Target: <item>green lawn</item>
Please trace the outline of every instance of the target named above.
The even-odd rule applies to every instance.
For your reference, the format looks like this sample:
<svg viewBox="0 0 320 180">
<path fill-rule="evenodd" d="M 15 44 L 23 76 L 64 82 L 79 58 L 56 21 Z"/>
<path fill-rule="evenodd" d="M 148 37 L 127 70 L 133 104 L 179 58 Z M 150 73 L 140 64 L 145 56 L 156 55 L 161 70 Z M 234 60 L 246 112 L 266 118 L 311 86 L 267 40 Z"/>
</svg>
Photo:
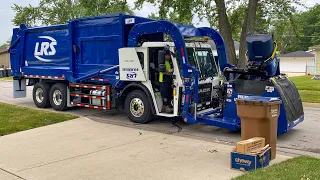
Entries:
<svg viewBox="0 0 320 180">
<path fill-rule="evenodd" d="M 13 133 L 30 129 L 38 127 L 44 126 L 69 120 L 77 118 L 78 117 L 68 114 L 60 113 L 56 113 L 47 111 L 39 110 L 30 108 L 11 105 L 3 103 L 0 103 L 0 136 L 1 136 Z"/>
<path fill-rule="evenodd" d="M 234 179 L 235 180 L 275 180 L 316 180 L 320 179 L 320 159 L 311 157 L 304 156 L 300 156 L 271 166 L 247 173 Z"/>
<path fill-rule="evenodd" d="M 311 80 L 312 76 L 298 76 L 296 77 L 290 77 L 290 78 L 295 84 L 298 89 L 299 92 L 303 102 L 320 103 L 320 80 Z"/>
<path fill-rule="evenodd" d="M 4 77 L 0 78 L 0 82 L 1 81 L 13 80 L 13 79 L 12 75 L 11 77 Z"/>
</svg>

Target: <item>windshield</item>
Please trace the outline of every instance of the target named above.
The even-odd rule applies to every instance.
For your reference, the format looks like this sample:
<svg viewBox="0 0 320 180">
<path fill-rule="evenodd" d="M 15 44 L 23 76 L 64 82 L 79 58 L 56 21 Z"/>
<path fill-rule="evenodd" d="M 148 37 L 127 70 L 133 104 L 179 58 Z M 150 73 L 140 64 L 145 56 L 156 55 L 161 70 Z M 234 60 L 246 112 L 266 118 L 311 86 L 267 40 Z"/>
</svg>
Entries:
<svg viewBox="0 0 320 180">
<path fill-rule="evenodd" d="M 199 78 L 203 80 L 208 78 L 211 77 L 215 77 L 219 74 L 218 73 L 214 57 L 210 48 L 199 48 L 187 47 L 188 60 L 190 65 L 196 67 L 199 71 Z"/>
</svg>

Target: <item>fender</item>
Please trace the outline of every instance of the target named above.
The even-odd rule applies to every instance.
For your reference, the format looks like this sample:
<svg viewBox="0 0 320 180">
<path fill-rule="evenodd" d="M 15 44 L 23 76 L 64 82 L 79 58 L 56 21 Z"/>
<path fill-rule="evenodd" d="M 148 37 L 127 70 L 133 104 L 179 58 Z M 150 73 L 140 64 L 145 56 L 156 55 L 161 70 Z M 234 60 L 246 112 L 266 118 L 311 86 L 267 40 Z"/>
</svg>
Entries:
<svg viewBox="0 0 320 180">
<path fill-rule="evenodd" d="M 127 91 L 131 91 L 133 89 L 139 89 L 143 91 L 146 95 L 148 99 L 149 103 L 151 106 L 151 110 L 154 115 L 156 115 L 155 106 L 153 102 L 152 96 L 151 96 L 150 92 L 146 86 L 140 83 L 136 82 L 131 82 L 133 83 L 128 84 L 121 92 L 119 95 L 119 98 L 122 98 L 123 94 L 126 94 Z"/>
</svg>

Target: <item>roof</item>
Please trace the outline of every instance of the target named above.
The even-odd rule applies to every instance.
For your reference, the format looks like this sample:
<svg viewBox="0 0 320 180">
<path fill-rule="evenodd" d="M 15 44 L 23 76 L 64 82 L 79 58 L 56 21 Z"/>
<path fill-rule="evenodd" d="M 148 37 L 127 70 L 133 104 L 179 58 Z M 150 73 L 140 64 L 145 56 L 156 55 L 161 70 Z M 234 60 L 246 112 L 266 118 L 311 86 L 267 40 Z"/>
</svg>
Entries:
<svg viewBox="0 0 320 180">
<path fill-rule="evenodd" d="M 285 54 L 284 54 L 281 56 L 279 57 L 315 57 L 315 55 L 311 53 L 303 51 L 296 51 L 294 52 L 289 53 Z"/>
<path fill-rule="evenodd" d="M 0 54 L 7 53 L 9 51 L 6 49 L 0 49 Z"/>
<path fill-rule="evenodd" d="M 309 47 L 309 50 L 320 50 L 320 45 L 314 45 L 316 46 Z"/>
<path fill-rule="evenodd" d="M 216 50 L 216 46 L 213 40 L 210 39 L 210 41 L 209 39 L 207 43 L 210 44 L 213 50 Z M 239 50 L 240 44 L 240 42 L 236 41 L 234 41 L 235 49 L 235 50 Z"/>
</svg>

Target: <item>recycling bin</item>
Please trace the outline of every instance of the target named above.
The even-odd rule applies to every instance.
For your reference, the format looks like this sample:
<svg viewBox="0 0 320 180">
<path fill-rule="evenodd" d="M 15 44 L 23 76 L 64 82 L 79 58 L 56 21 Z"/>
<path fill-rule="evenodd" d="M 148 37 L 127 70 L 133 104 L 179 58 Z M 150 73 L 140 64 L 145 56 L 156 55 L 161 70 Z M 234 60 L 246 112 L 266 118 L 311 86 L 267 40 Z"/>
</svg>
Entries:
<svg viewBox="0 0 320 180">
<path fill-rule="evenodd" d="M 4 74 L 4 69 L 2 68 L 0 68 L 0 79 L 2 77 L 6 77 L 4 76 L 5 72 Z"/>
<path fill-rule="evenodd" d="M 271 160 L 275 158 L 276 156 L 277 131 L 278 118 L 280 114 L 280 104 L 283 102 L 278 98 L 271 97 L 251 96 L 246 96 L 243 98 L 236 100 L 237 108 L 237 113 L 241 120 L 241 140 L 249 139 L 255 137 L 261 137 L 265 138 L 265 144 L 269 144 L 271 147 Z"/>
</svg>

